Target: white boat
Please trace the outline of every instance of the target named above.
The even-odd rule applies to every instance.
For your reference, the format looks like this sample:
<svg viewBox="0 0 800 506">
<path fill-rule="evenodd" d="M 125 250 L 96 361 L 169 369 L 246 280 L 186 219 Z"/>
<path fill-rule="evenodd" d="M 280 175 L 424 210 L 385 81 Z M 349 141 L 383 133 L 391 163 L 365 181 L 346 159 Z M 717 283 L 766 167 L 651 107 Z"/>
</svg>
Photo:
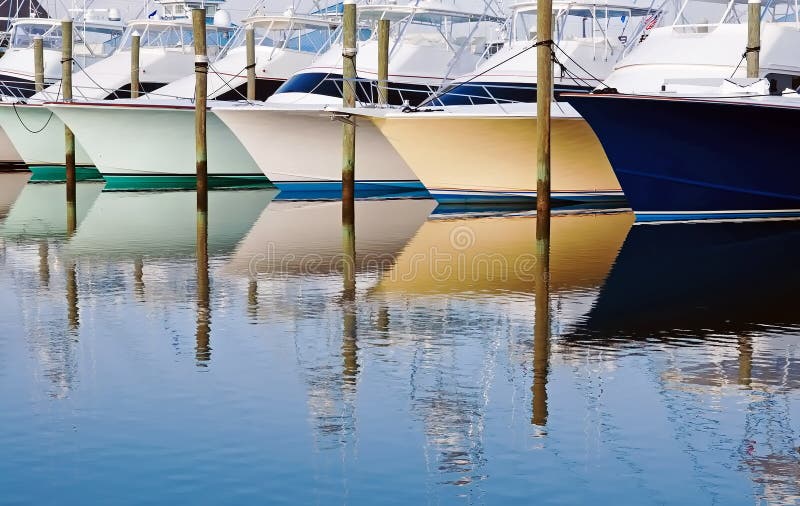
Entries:
<svg viewBox="0 0 800 506">
<path fill-rule="evenodd" d="M 81 70 L 73 75 L 73 93 L 75 101 L 100 100 L 120 95 L 130 96 L 130 41 L 133 33 L 139 33 L 141 38 L 140 59 L 141 84 L 143 91 L 160 87 L 192 71 L 194 59 L 191 22 L 187 17 L 190 5 L 182 1 L 159 1 L 161 17 L 131 21 L 122 36 L 116 38 L 117 50 L 107 58 Z M 61 96 L 59 80 L 41 92 L 30 97 L 26 103 L 0 103 L 0 123 L 25 162 L 32 167 L 35 179 L 59 180 L 64 178 L 64 126 L 61 120 L 41 104 L 48 101 L 59 101 Z M 215 9 L 221 2 L 216 1 L 207 6 L 208 11 L 215 13 L 218 26 L 212 24 L 207 27 L 208 51 L 212 58 L 227 42 L 234 32 L 225 11 Z M 93 162 L 82 146 L 80 139 L 76 137 L 76 166 L 80 167 L 79 178 L 100 178 Z"/>
<path fill-rule="evenodd" d="M 458 78 L 449 86 L 429 99 L 424 107 L 413 109 L 355 109 L 348 112 L 369 117 L 437 201 L 450 203 L 529 202 L 536 197 L 537 184 L 535 140 L 537 127 L 535 25 L 537 10 L 535 3 L 525 2 L 514 6 L 508 25 L 507 43 L 475 70 Z M 589 126 L 569 104 L 557 101 L 560 93 L 567 91 L 589 91 L 602 82 L 628 45 L 635 43 L 657 23 L 661 11 L 615 4 L 557 2 L 553 5 L 555 56 L 560 63 L 554 63 L 554 91 L 556 99 L 552 106 L 552 197 L 573 202 L 615 202 L 624 200 L 621 189 L 599 142 Z"/>
<path fill-rule="evenodd" d="M 196 158 L 194 136 L 194 77 L 193 73 L 137 100 L 115 100 L 99 102 L 47 104 L 49 108 L 73 130 L 106 181 L 108 189 L 155 188 L 192 188 L 196 182 Z M 296 71 L 308 65 L 319 51 L 325 48 L 338 22 L 319 15 L 298 15 L 289 12 L 282 14 L 252 16 L 243 21 L 256 29 L 256 65 L 257 87 L 267 94 Z M 209 186 L 241 186 L 270 184 L 268 180 L 238 140 L 216 116 L 208 115 L 207 124 Z M 241 94 L 246 83 L 244 32 L 242 28 L 222 58 L 211 66 L 209 77 L 209 98 L 218 99 Z"/>
<path fill-rule="evenodd" d="M 8 33 L 8 48 L 0 61 L 0 95 L 4 96 L 0 104 L 0 110 L 9 105 L 7 103 L 31 97 L 35 92 L 33 42 L 35 37 L 41 37 L 43 42 L 44 82 L 50 85 L 61 78 L 61 19 L 30 17 L 15 19 Z M 123 30 L 117 9 L 88 9 L 84 11 L 73 12 L 73 43 L 75 64 L 85 67 L 106 57 L 115 50 Z M 5 132 L 0 129 L 0 164 L 6 165 L 23 163 L 23 158 Z M 15 113 L 13 108 L 7 112 Z M 0 126 L 6 121 L 0 120 Z M 18 124 L 20 120 L 13 118 Z"/>
<path fill-rule="evenodd" d="M 311 66 L 293 76 L 264 104 L 233 104 L 213 107 L 211 111 L 233 131 L 270 181 L 286 193 L 302 197 L 333 197 L 341 192 L 341 124 L 330 120 L 332 113 L 326 108 L 341 105 L 342 46 L 340 39 Z M 357 92 L 359 103 L 374 102 L 376 93 L 378 41 L 375 27 L 379 19 L 390 19 L 389 102 L 399 105 L 406 100 L 416 104 L 455 76 L 473 68 L 485 58 L 486 41 L 498 25 L 499 19 L 485 13 L 472 13 L 438 3 L 423 1 L 400 5 L 394 3 L 361 5 L 358 9 L 360 37 L 356 67 L 358 76 Z M 356 184 L 356 195 L 363 195 L 367 192 L 404 192 L 423 189 L 418 179 L 373 126 L 363 121 L 358 128 Z"/>
</svg>

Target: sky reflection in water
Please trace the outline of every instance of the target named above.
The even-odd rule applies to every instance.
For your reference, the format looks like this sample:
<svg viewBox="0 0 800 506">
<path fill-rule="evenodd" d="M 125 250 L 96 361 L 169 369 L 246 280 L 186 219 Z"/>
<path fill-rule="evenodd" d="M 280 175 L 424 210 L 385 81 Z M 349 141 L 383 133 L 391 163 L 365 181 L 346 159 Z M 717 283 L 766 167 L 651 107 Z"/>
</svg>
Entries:
<svg viewBox="0 0 800 506">
<path fill-rule="evenodd" d="M 79 184 L 78 228 L 72 235 L 65 229 L 61 185 L 26 185 L 18 175 L 0 175 L 0 301 L 4 311 L 0 331 L 0 449 L 0 504 L 113 503 L 470 504 L 590 503 L 643 504 L 795 504 L 800 496 L 800 412 L 796 250 L 800 244 L 800 224 L 794 222 L 640 226 L 626 213 L 559 215 L 551 220 L 549 285 L 540 285 L 535 217 L 523 213 L 473 216 L 432 213 L 435 205 L 427 200 L 358 201 L 355 210 L 355 294 L 345 290 L 340 203 L 279 201 L 271 191 L 211 192 L 206 261 L 197 262 L 193 193 L 110 193 L 93 184 Z"/>
</svg>

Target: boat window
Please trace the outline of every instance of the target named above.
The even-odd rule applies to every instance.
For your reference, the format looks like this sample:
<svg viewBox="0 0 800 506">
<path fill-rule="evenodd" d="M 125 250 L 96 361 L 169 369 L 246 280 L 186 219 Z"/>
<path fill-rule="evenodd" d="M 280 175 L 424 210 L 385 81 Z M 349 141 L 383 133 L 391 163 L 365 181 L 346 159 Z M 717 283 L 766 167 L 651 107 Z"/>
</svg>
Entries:
<svg viewBox="0 0 800 506">
<path fill-rule="evenodd" d="M 607 39 L 609 34 L 617 34 L 622 32 L 625 26 L 629 24 L 633 13 L 630 9 L 612 8 L 607 8 L 600 6 L 576 6 L 554 12 L 554 40 L 558 41 L 567 40 L 585 40 L 591 42 L 597 42 Z M 516 12 L 513 22 L 513 37 L 515 41 L 532 41 L 536 39 L 537 21 L 537 14 L 535 10 Z"/>
<path fill-rule="evenodd" d="M 43 47 L 46 49 L 60 49 L 62 45 L 60 25 L 56 24 L 52 25 L 39 23 L 16 23 L 12 29 L 11 42 L 11 47 L 23 48 L 32 47 L 34 37 L 41 36 L 43 40 Z"/>
<path fill-rule="evenodd" d="M 359 22 L 372 33 L 372 38 L 377 38 L 377 24 L 380 19 L 388 19 L 392 22 L 390 26 L 390 37 L 393 41 L 440 48 L 445 51 L 454 52 L 465 46 L 474 54 L 483 54 L 487 46 L 487 40 L 493 36 L 498 25 L 497 21 L 486 16 L 430 11 L 422 9 L 418 11 L 412 10 L 385 11 L 368 9 L 363 9 L 359 14 Z"/>
<path fill-rule="evenodd" d="M 129 26 L 124 36 L 123 49 L 130 49 L 131 41 L 131 34 L 136 30 L 140 35 L 140 47 L 163 48 L 187 48 L 193 45 L 192 26 L 180 24 L 169 25 L 163 24 L 139 24 Z M 206 36 L 208 47 L 219 47 L 227 44 L 233 30 L 208 26 Z"/>
<path fill-rule="evenodd" d="M 85 29 L 81 27 L 75 30 L 75 36 L 76 40 L 74 50 L 76 54 L 88 54 L 96 56 L 107 56 L 114 52 L 119 46 L 122 34 L 122 29 L 95 27 L 87 26 Z"/>
<path fill-rule="evenodd" d="M 319 53 L 327 50 L 330 46 L 330 42 L 334 34 L 334 28 L 329 26 L 323 26 L 300 23 L 288 23 L 284 20 L 277 20 L 267 23 L 258 23 L 254 25 L 255 44 L 261 46 L 283 48 L 302 52 Z M 245 29 L 241 29 L 236 34 L 231 47 L 244 46 L 246 39 Z"/>
</svg>

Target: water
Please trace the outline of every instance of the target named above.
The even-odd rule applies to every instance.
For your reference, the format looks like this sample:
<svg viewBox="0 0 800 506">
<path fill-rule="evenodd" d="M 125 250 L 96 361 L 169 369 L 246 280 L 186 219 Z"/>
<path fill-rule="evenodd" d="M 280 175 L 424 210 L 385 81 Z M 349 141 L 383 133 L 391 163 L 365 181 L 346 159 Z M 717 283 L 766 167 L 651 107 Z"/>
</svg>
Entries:
<svg viewBox="0 0 800 506">
<path fill-rule="evenodd" d="M 626 213 L 565 214 L 551 219 L 550 285 L 537 284 L 536 218 L 521 212 L 472 216 L 432 213 L 435 204 L 426 200 L 359 201 L 356 205 L 356 293 L 344 288 L 340 203 L 279 201 L 271 191 L 211 192 L 208 231 L 208 265 L 197 261 L 193 193 L 110 193 L 93 184 L 79 184 L 78 229 L 70 235 L 63 212 L 63 185 L 24 185 L 24 177 L 3 174 L 0 178 L 0 401 L 0 504 L 587 504 L 797 504 L 800 496 L 800 314 L 795 296 L 800 226 L 797 222 L 640 226 Z"/>
</svg>

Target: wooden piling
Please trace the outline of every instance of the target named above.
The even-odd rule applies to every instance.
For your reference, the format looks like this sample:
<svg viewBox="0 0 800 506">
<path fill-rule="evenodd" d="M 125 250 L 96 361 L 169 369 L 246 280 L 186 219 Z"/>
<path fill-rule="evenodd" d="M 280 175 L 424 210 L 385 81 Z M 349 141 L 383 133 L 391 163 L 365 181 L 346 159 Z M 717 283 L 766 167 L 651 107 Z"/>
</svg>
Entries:
<svg viewBox="0 0 800 506">
<path fill-rule="evenodd" d="M 44 69 L 43 46 L 43 41 L 42 36 L 38 35 L 34 37 L 34 72 L 35 90 L 37 93 L 43 91 L 44 87 Z"/>
<path fill-rule="evenodd" d="M 140 34 L 135 30 L 131 36 L 131 73 L 130 94 L 131 98 L 138 98 L 140 91 Z"/>
<path fill-rule="evenodd" d="M 550 132 L 552 88 L 553 82 L 552 43 L 552 0 L 537 0 L 537 140 L 537 214 L 540 218 L 544 214 L 550 212 L 551 162 L 550 151 L 551 145 Z"/>
<path fill-rule="evenodd" d="M 206 48 L 206 13 L 205 8 L 192 10 L 193 33 L 195 53 L 195 128 L 196 150 L 196 177 L 197 209 L 200 214 L 208 211 L 208 183 L 207 160 L 206 115 L 208 58 Z"/>
<path fill-rule="evenodd" d="M 356 7 L 355 0 L 345 0 L 343 8 L 342 32 L 343 36 L 343 79 L 342 86 L 344 107 L 354 107 L 356 100 L 356 55 L 357 51 L 356 24 Z M 354 197 L 355 145 L 355 117 L 345 121 L 343 127 L 343 154 L 342 177 L 342 202 L 352 201 Z M 343 205 L 343 214 L 347 207 Z"/>
<path fill-rule="evenodd" d="M 387 19 L 380 19 L 378 27 L 378 104 L 385 107 L 388 103 L 388 71 L 389 49 L 389 37 L 390 21 Z"/>
<path fill-rule="evenodd" d="M 761 5 L 760 0 L 748 0 L 748 38 L 746 52 L 747 78 L 758 78 L 759 74 L 760 32 L 761 18 Z"/>
<path fill-rule="evenodd" d="M 547 384 L 549 369 L 551 330 L 550 285 L 550 213 L 537 213 L 536 231 L 535 306 L 533 357 L 532 412 L 532 424 L 542 427 L 546 425 L 548 416 L 547 393 Z"/>
<path fill-rule="evenodd" d="M 247 81 L 247 88 L 246 95 L 248 101 L 254 101 L 256 98 L 256 83 L 255 60 L 255 38 L 253 25 L 248 25 L 245 32 L 246 36 L 246 59 Z"/>
<path fill-rule="evenodd" d="M 61 24 L 62 40 L 62 82 L 61 86 L 63 99 L 64 103 L 72 101 L 72 67 L 73 24 L 72 20 L 64 19 Z M 66 182 L 66 197 L 68 210 L 73 207 L 72 212 L 74 216 L 74 208 L 76 200 L 75 144 L 74 134 L 65 124 L 65 160 Z"/>
</svg>

